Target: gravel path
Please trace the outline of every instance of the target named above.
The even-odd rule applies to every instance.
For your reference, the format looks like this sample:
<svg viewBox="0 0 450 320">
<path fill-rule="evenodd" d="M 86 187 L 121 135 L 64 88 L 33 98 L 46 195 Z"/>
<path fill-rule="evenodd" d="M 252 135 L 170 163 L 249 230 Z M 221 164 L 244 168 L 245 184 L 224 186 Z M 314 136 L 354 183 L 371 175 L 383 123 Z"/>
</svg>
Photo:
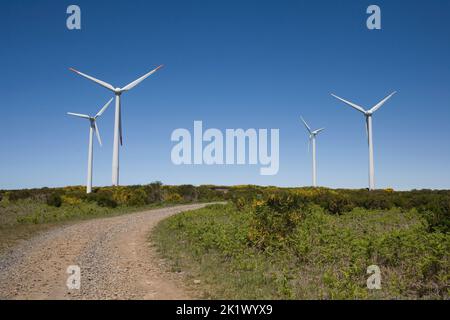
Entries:
<svg viewBox="0 0 450 320">
<path fill-rule="evenodd" d="M 148 241 L 148 236 L 151 230 L 160 220 L 181 212 L 201 208 L 207 204 L 193 204 L 153 210 L 108 218 L 95 219 L 53 229 L 29 240 L 0 257 L 0 299 L 193 299 L 195 294 L 182 285 L 180 275 L 164 272 L 163 260 L 158 259 L 154 249 Z M 65 284 L 69 275 L 66 271 L 69 265 L 79 265 L 81 272 L 81 288 L 69 290 Z"/>
</svg>

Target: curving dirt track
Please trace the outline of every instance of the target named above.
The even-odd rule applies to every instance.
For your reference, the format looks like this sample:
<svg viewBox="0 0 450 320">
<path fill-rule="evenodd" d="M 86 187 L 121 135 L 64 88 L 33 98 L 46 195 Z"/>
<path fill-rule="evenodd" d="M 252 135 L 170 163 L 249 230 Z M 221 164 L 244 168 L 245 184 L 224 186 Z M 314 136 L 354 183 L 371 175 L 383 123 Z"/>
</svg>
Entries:
<svg viewBox="0 0 450 320">
<path fill-rule="evenodd" d="M 161 262 L 148 240 L 148 236 L 154 226 L 163 219 L 175 214 L 203 207 L 207 204 L 192 204 L 168 208 L 158 209 L 108 218 L 94 219 L 60 227 L 41 234 L 14 248 L 8 253 L 0 257 L 0 299 L 192 299 L 196 294 L 183 286 L 179 275 L 165 272 Z M 66 271 L 69 265 L 78 265 L 81 270 L 81 288 L 69 290 L 65 284 L 69 275 Z"/>
</svg>

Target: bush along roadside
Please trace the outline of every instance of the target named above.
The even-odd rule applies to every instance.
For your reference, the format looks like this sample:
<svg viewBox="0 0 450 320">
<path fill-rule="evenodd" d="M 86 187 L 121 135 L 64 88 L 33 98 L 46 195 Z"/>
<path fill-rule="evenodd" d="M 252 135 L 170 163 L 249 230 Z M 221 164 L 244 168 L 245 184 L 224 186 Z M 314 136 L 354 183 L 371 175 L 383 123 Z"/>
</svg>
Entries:
<svg viewBox="0 0 450 320">
<path fill-rule="evenodd" d="M 442 194 L 427 191 L 421 196 L 420 192 L 400 196 L 396 201 L 403 201 L 403 207 L 389 205 L 395 198 L 379 202 L 373 199 L 359 199 L 359 206 L 353 205 L 357 194 L 364 195 L 364 191 L 337 195 L 331 191 L 297 190 L 274 190 L 269 194 L 256 190 L 245 189 L 245 194 L 240 190 L 233 195 L 233 202 L 225 206 L 217 205 L 171 217 L 157 226 L 152 239 L 157 245 L 161 254 L 172 262 L 172 270 L 186 272 L 189 279 L 202 279 L 205 298 L 236 299 L 449 299 L 450 253 L 450 236 L 446 228 L 436 227 L 448 225 L 448 216 L 433 215 L 432 221 L 426 215 L 422 206 L 431 199 L 441 199 Z M 367 289 L 367 268 L 374 264 L 380 268 L 382 281 L 380 291 Z M 346 208 L 338 213 L 332 211 L 342 204 Z M 375 208 L 367 208 L 361 204 L 366 202 Z M 332 198 L 339 204 L 330 205 Z M 249 192 L 254 192 L 253 198 L 249 196 Z M 392 192 L 384 190 L 381 194 Z"/>
</svg>

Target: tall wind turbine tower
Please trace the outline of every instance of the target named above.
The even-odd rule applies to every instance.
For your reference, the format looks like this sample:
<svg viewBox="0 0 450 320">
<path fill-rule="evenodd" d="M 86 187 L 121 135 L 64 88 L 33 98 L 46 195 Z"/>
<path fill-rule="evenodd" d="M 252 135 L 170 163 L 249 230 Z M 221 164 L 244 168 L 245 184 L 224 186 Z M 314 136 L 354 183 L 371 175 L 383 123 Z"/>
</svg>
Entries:
<svg viewBox="0 0 450 320">
<path fill-rule="evenodd" d="M 313 187 L 317 187 L 317 176 L 316 157 L 316 137 L 319 133 L 325 129 L 325 128 L 318 129 L 313 131 L 311 129 L 304 119 L 301 116 L 301 119 L 305 126 L 309 134 L 309 144 L 312 144 L 312 177 Z"/>
<path fill-rule="evenodd" d="M 115 111 L 114 134 L 113 148 L 112 171 L 112 182 L 113 186 L 119 185 L 119 141 L 122 146 L 122 134 L 121 111 L 121 95 L 122 93 L 132 89 L 148 77 L 159 69 L 163 67 L 163 65 L 161 65 L 156 68 L 122 88 L 116 88 L 110 84 L 78 71 L 72 68 L 70 70 L 96 83 L 113 92 L 115 95 L 116 102 L 115 103 Z"/>
<path fill-rule="evenodd" d="M 98 127 L 96 120 L 103 114 L 110 104 L 113 99 L 112 97 L 94 117 L 83 114 L 73 113 L 69 112 L 66 114 L 73 116 L 86 119 L 90 121 L 89 139 L 88 160 L 87 186 L 86 193 L 91 193 L 92 189 L 92 185 L 93 153 L 93 136 L 95 131 L 96 136 L 101 147 L 102 144 Z"/>
<path fill-rule="evenodd" d="M 366 130 L 368 139 L 369 159 L 369 190 L 375 190 L 374 167 L 374 152 L 373 147 L 372 124 L 372 117 L 374 112 L 376 111 L 388 100 L 397 92 L 395 91 L 389 95 L 374 106 L 371 109 L 367 110 L 356 104 L 348 101 L 337 96 L 331 93 L 331 95 L 341 101 L 360 112 L 364 114 L 366 122 Z"/>
</svg>

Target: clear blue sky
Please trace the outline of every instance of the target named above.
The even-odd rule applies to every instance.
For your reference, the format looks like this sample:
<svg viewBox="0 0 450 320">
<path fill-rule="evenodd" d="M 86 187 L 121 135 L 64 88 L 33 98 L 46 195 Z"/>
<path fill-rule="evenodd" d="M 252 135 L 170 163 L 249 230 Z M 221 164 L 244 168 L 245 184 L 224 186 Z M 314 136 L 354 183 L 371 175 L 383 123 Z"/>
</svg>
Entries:
<svg viewBox="0 0 450 320">
<path fill-rule="evenodd" d="M 166 66 L 123 97 L 124 146 L 121 150 L 121 184 L 137 184 L 160 180 L 167 184 L 254 184 L 288 186 L 309 185 L 311 180 L 310 159 L 307 148 L 308 138 L 299 120 L 301 114 L 314 127 L 327 127 L 317 142 L 319 184 L 331 187 L 359 188 L 367 186 L 367 143 L 362 115 L 331 97 L 331 92 L 369 107 L 395 89 L 399 92 L 374 115 L 375 166 L 377 188 L 392 187 L 399 189 L 426 188 L 450 188 L 450 0 L 420 1 L 229 1 L 3 1 L 0 9 L 1 63 L 0 189 L 85 184 L 88 129 L 87 122 L 66 116 L 65 112 L 95 113 L 112 95 L 106 90 L 68 71 L 71 66 L 118 86 L 123 86 L 160 63 Z M 174 166 L 170 159 L 172 131 L 177 128 L 192 128 L 194 120 L 202 120 L 208 128 L 280 128 L 280 170 L 276 176 L 259 176 L 259 166 Z M 111 107 L 99 122 L 104 146 L 94 145 L 94 185 L 110 185 L 114 111 Z M 382 9 L 382 31 L 370 31 L 365 27 L 366 7 L 377 3 Z M 69 31 L 66 27 L 66 7 L 74 2 L 82 9 L 82 31 Z"/>
</svg>

